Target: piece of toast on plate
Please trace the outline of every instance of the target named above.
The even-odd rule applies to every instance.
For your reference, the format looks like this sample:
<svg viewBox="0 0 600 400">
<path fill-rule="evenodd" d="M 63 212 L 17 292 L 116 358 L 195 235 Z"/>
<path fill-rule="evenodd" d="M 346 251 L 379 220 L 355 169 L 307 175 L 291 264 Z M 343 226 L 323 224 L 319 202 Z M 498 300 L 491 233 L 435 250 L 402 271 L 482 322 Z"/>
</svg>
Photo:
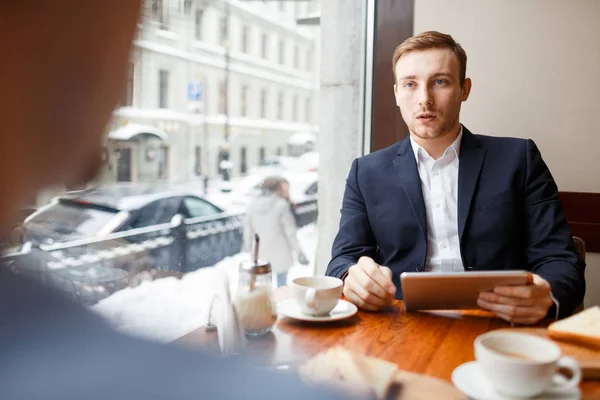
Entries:
<svg viewBox="0 0 600 400">
<path fill-rule="evenodd" d="M 341 347 L 336 347 L 317 355 L 308 361 L 299 368 L 300 377 L 305 381 L 330 385 L 337 387 L 343 391 L 355 394 L 360 398 L 369 395 L 377 399 L 385 399 L 394 382 L 398 367 L 394 364 L 378 358 L 367 356 L 349 351 Z"/>
<path fill-rule="evenodd" d="M 565 319 L 554 322 L 548 326 L 548 334 L 553 339 L 576 343 L 582 345 L 595 348 L 600 350 L 600 307 L 595 306 L 586 309 Z"/>
</svg>

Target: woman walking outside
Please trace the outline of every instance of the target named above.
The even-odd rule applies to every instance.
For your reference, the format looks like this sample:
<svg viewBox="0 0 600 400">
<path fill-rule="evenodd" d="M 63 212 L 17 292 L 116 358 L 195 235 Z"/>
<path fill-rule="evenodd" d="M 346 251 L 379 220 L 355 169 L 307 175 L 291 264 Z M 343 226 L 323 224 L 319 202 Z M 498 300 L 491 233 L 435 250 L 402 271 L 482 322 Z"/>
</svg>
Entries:
<svg viewBox="0 0 600 400">
<path fill-rule="evenodd" d="M 273 274 L 273 282 L 275 288 L 286 284 L 288 271 L 294 263 L 293 253 L 296 252 L 299 262 L 303 265 L 308 265 L 308 260 L 300 247 L 297 237 L 297 228 L 295 218 L 291 208 L 289 189 L 289 182 L 281 176 L 269 176 L 261 183 L 261 194 L 252 202 L 247 211 L 246 224 L 244 231 L 246 252 L 251 250 L 254 235 L 258 234 L 260 238 L 260 259 L 271 262 Z"/>
</svg>

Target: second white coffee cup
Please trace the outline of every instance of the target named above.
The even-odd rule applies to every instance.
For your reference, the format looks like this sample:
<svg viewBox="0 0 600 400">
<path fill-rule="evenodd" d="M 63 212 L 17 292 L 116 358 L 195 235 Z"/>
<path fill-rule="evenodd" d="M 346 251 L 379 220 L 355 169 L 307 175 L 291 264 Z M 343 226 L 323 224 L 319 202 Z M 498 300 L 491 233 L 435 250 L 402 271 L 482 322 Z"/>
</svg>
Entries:
<svg viewBox="0 0 600 400">
<path fill-rule="evenodd" d="M 504 395 L 520 397 L 532 397 L 544 392 L 548 393 L 569 391 L 578 386 L 581 379 L 581 370 L 576 360 L 570 357 L 561 356 L 561 351 L 558 345 L 550 340 L 530 334 L 503 331 L 499 330 L 487 333 L 477 337 L 474 344 L 475 356 L 484 373 L 496 392 Z M 557 383 L 557 369 L 565 369 L 570 371 L 571 377 L 567 379 L 563 377 L 562 383 Z"/>
<path fill-rule="evenodd" d="M 301 311 L 305 314 L 315 316 L 323 316 L 329 314 L 337 304 L 342 294 L 343 280 L 334 277 L 322 276 L 315 276 L 311 277 L 305 277 L 297 278 L 292 281 L 292 285 L 295 300 Z"/>
</svg>

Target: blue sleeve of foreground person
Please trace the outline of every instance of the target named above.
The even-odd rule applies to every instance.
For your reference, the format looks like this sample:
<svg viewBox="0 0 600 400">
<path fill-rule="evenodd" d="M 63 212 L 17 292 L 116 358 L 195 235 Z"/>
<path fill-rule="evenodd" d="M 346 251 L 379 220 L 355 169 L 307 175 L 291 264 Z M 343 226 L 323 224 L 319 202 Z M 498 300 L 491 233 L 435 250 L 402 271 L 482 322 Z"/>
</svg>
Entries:
<svg viewBox="0 0 600 400">
<path fill-rule="evenodd" d="M 0 359 L 0 400 L 93 400 L 142 399 L 146 400 L 211 399 L 309 399 L 314 400 L 339 399 L 338 395 L 306 386 L 292 373 L 261 370 L 237 358 L 230 359 L 143 341 L 121 335 L 111 330 L 101 318 L 74 304 L 44 287 L 8 272 L 0 272 L 0 279 L 0 345 L 2 352 Z"/>
</svg>

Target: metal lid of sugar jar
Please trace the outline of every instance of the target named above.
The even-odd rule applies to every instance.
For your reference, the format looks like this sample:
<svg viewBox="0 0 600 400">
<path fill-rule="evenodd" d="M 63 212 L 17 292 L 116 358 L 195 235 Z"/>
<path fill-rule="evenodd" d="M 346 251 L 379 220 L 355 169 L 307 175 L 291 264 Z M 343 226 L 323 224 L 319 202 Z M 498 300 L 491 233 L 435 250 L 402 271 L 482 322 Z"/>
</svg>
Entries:
<svg viewBox="0 0 600 400">
<path fill-rule="evenodd" d="M 258 275 L 267 274 L 272 272 L 271 265 L 268 261 L 260 260 L 253 261 L 255 260 L 249 260 L 245 261 L 240 264 L 240 272 L 243 272 L 251 274 Z"/>
</svg>

